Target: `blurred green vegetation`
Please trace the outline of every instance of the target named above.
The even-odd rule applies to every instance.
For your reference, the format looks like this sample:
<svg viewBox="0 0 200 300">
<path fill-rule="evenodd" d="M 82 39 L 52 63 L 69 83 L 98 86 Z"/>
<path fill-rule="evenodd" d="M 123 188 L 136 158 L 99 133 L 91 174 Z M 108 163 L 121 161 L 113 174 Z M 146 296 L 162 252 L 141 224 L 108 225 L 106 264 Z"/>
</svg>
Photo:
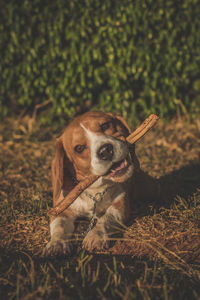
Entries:
<svg viewBox="0 0 200 300">
<path fill-rule="evenodd" d="M 131 115 L 143 118 L 152 111 L 163 117 L 174 115 L 178 111 L 194 115 L 199 108 L 200 92 L 200 5 L 198 0 L 184 0 L 180 1 L 168 0 L 144 0 L 138 1 L 126 0 L 122 1 L 78 0 L 69 1 L 61 0 L 8 1 L 2 0 L 0 4 L 0 112 L 1 116 L 7 115 L 9 109 L 32 108 L 36 105 L 48 100 L 52 103 L 51 110 L 43 115 L 43 121 L 49 121 L 54 116 L 66 115 L 71 116 L 92 108 L 108 111 L 121 111 L 125 118 Z"/>
</svg>

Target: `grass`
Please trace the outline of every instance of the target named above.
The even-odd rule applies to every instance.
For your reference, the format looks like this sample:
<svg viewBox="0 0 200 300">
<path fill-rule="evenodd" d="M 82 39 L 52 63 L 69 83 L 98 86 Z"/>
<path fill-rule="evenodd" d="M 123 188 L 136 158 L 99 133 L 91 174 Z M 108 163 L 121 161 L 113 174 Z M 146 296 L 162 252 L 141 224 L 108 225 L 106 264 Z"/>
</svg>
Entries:
<svg viewBox="0 0 200 300">
<path fill-rule="evenodd" d="M 130 226 L 126 229 L 123 240 L 118 240 L 105 254 L 89 253 L 82 249 L 80 244 L 75 246 L 71 256 L 46 260 L 40 258 L 41 251 L 49 239 L 49 232 L 47 210 L 51 207 L 52 201 L 50 166 L 54 151 L 55 139 L 61 132 L 61 128 L 55 125 L 45 127 L 26 118 L 20 120 L 8 119 L 0 125 L 0 191 L 1 223 L 0 268 L 1 299 L 96 299 L 200 299 L 200 168 L 200 124 L 198 120 L 193 123 L 179 118 L 167 124 L 162 122 L 138 143 L 137 152 L 143 169 L 155 177 L 160 181 L 162 189 L 160 200 L 154 203 L 135 203 Z"/>
</svg>

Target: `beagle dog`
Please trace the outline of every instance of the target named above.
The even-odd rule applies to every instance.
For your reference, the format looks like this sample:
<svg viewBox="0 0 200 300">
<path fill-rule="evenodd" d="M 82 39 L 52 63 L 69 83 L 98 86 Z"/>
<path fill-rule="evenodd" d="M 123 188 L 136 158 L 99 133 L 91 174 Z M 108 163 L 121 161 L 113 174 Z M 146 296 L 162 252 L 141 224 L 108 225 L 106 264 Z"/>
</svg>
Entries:
<svg viewBox="0 0 200 300">
<path fill-rule="evenodd" d="M 82 242 L 82 246 L 89 251 L 96 250 L 103 250 L 109 246 L 109 240 L 120 226 L 128 221 L 130 214 L 130 203 L 139 197 L 140 200 L 151 197 L 155 197 L 157 193 L 157 184 L 153 178 L 141 171 L 138 159 L 135 153 L 135 146 L 127 143 L 126 138 L 131 132 L 129 126 L 121 116 L 100 112 L 87 112 L 73 120 L 66 128 L 63 134 L 57 140 L 55 157 L 52 162 L 53 205 L 56 206 L 74 187 L 77 183 L 92 174 L 100 176 L 98 180 L 90 186 L 64 211 L 56 217 L 51 217 L 50 227 L 51 239 L 43 251 L 44 256 L 62 255 L 71 252 L 72 246 L 71 242 L 75 227 L 74 223 L 77 218 L 84 217 L 91 219 L 95 214 L 96 222 L 94 227 L 87 233 Z M 96 202 L 96 208 L 94 211 L 94 198 Z"/>
</svg>

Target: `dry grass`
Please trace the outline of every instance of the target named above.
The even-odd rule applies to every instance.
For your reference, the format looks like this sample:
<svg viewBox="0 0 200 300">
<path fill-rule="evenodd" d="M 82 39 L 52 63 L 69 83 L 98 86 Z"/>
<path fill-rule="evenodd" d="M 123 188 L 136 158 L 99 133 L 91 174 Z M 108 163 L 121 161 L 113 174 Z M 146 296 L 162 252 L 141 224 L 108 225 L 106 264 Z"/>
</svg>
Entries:
<svg viewBox="0 0 200 300">
<path fill-rule="evenodd" d="M 195 213 L 194 208 L 181 210 L 180 211 L 172 209 L 161 209 L 160 212 L 151 216 L 146 216 L 135 220 L 134 224 L 128 228 L 122 241 L 118 241 L 115 246 L 111 250 L 113 254 L 128 254 L 137 257 L 148 256 L 151 260 L 162 255 L 169 259 L 176 259 L 187 262 L 192 263 L 200 262 L 200 199 L 198 199 L 198 207 L 195 207 Z"/>
<path fill-rule="evenodd" d="M 163 254 L 171 258 L 183 259 L 190 262 L 200 262 L 200 166 L 199 162 L 200 156 L 200 119 L 194 125 L 182 120 L 174 120 L 169 124 L 160 123 L 152 134 L 147 135 L 143 141 L 138 146 L 138 152 L 143 169 L 147 171 L 153 176 L 157 177 L 161 184 L 162 194 L 159 203 L 151 204 L 158 209 L 158 213 L 148 215 L 141 218 L 140 215 L 143 211 L 144 206 L 140 211 L 136 208 L 134 224 L 127 229 L 123 242 L 119 240 L 110 251 L 115 254 L 129 254 L 135 257 L 140 257 L 145 255 L 151 258 Z M 169 210 L 170 203 L 174 204 Z"/>
<path fill-rule="evenodd" d="M 162 187 L 162 195 L 158 203 L 135 203 L 135 207 L 132 217 L 132 224 L 127 229 L 123 240 L 118 240 L 114 246 L 107 252 L 108 256 L 94 256 L 83 252 L 76 252 L 72 259 L 59 260 L 54 263 L 40 263 L 39 254 L 49 238 L 48 218 L 46 213 L 52 202 L 50 171 L 50 165 L 54 152 L 55 136 L 61 131 L 57 126 L 43 127 L 36 123 L 29 125 L 30 119 L 20 121 L 9 119 L 0 125 L 0 165 L 1 229 L 1 236 L 2 268 L 0 279 L 5 299 L 56 299 L 72 299 L 76 298 L 85 299 L 88 287 L 91 287 L 91 293 L 99 298 L 140 299 L 166 299 L 170 295 L 171 299 L 178 293 L 178 299 L 184 299 L 184 290 L 179 289 L 180 281 L 185 282 L 190 279 L 190 286 L 185 287 L 186 292 L 192 291 L 193 298 L 198 299 L 200 275 L 199 269 L 200 255 L 200 130 L 200 120 L 191 123 L 186 120 L 177 119 L 168 124 L 161 122 L 137 144 L 137 152 L 143 169 L 159 179 Z M 109 254 L 122 255 L 128 254 L 130 258 L 116 258 Z M 70 292 L 71 297 L 65 298 L 64 293 L 66 287 Z M 72 282 L 68 275 L 69 271 L 74 275 Z M 22 278 L 26 278 L 26 267 L 28 276 L 24 284 Z M 33 267 L 37 269 L 32 275 Z M 31 283 L 34 276 L 35 284 Z"/>
</svg>

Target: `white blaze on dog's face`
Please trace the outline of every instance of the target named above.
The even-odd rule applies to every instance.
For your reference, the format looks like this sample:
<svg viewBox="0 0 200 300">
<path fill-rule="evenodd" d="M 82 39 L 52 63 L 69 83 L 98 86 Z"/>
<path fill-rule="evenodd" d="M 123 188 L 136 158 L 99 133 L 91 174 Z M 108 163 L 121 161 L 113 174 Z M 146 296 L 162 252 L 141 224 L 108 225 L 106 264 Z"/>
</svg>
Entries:
<svg viewBox="0 0 200 300">
<path fill-rule="evenodd" d="M 105 176 L 107 175 L 107 177 L 114 180 L 118 177 L 122 177 L 127 171 L 128 167 L 130 167 L 128 156 L 129 151 L 127 145 L 124 141 L 119 140 L 114 137 L 103 134 L 100 135 L 87 129 L 81 122 L 81 126 L 84 130 L 88 139 L 91 151 L 91 165 L 92 171 L 94 175 Z"/>
<path fill-rule="evenodd" d="M 128 146 L 125 139 L 130 134 L 129 129 L 118 118 L 106 113 L 96 112 L 89 112 L 75 119 L 66 129 L 61 138 L 63 143 L 64 148 L 68 158 L 71 162 L 75 170 L 75 173 L 78 180 L 84 179 L 84 177 L 92 174 L 102 176 L 113 181 L 119 182 L 123 182 L 130 178 L 133 172 L 133 166 L 132 161 L 130 158 Z"/>
</svg>

